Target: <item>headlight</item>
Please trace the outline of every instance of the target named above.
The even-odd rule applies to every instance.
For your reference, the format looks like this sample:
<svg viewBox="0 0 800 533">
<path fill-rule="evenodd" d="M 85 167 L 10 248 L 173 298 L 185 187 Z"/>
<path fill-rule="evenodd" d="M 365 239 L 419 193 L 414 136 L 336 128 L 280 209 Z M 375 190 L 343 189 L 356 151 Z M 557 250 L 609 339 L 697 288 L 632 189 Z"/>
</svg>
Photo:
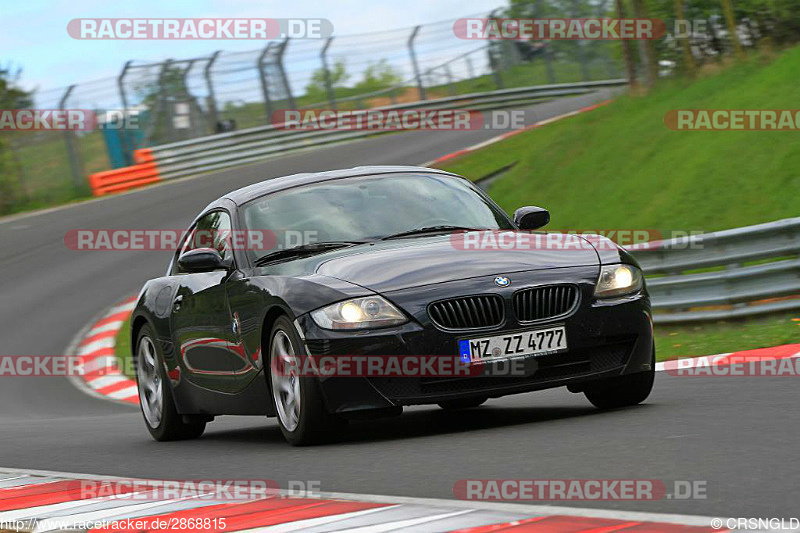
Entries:
<svg viewBox="0 0 800 533">
<path fill-rule="evenodd" d="M 594 292 L 595 297 L 602 298 L 620 296 L 636 292 L 642 288 L 643 282 L 641 271 L 634 266 L 623 264 L 603 266 Z"/>
<path fill-rule="evenodd" d="M 396 307 L 380 296 L 369 296 L 371 297 L 358 298 L 336 303 L 311 312 L 311 317 L 318 326 L 326 329 L 343 330 L 375 328 L 398 325 L 406 322 L 407 318 Z"/>
</svg>

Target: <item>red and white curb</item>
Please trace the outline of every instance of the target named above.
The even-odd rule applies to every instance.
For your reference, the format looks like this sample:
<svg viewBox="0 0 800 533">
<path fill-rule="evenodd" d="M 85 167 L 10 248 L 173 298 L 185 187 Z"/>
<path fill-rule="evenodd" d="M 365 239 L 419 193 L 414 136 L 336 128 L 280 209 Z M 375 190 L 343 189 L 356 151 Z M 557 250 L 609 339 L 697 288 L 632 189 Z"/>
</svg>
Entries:
<svg viewBox="0 0 800 533">
<path fill-rule="evenodd" d="M 507 132 L 472 146 L 447 154 L 436 159 L 422 164 L 422 166 L 430 167 L 461 156 L 488 146 L 495 143 L 536 128 L 559 121 L 563 119 L 591 111 L 603 106 L 610 104 L 613 100 L 606 100 L 595 104 L 581 108 L 577 110 L 543 120 L 523 128 Z"/>
<path fill-rule="evenodd" d="M 84 370 L 81 375 L 72 377 L 72 381 L 82 390 L 93 396 L 123 403 L 138 405 L 139 401 L 136 383 L 119 371 L 121 366 L 115 355 L 115 341 L 118 333 L 126 319 L 131 315 L 136 303 L 136 297 L 132 297 L 111 308 L 82 334 L 68 354 L 79 357 Z"/>
<path fill-rule="evenodd" d="M 109 531 L 133 531 L 118 521 L 129 519 L 174 522 L 181 519 L 224 519 L 225 527 L 211 528 L 204 531 L 260 531 L 271 532 L 316 531 L 378 532 L 399 531 L 431 532 L 452 531 L 477 533 L 502 531 L 581 532 L 643 531 L 692 533 L 696 532 L 729 531 L 724 528 L 713 528 L 711 524 L 726 524 L 724 519 L 694 516 L 572 508 L 540 505 L 528 505 L 331 493 L 297 496 L 281 490 L 280 495 L 240 501 L 200 498 L 196 495 L 170 499 L 156 495 L 140 498 L 94 494 L 92 490 L 82 490 L 82 480 L 95 487 L 98 481 L 112 483 L 126 480 L 104 476 L 0 468 L 0 530 L 41 532 L 59 530 L 84 531 L 87 524 L 100 523 Z M 166 529 L 178 531 L 177 526 Z"/>
<path fill-rule="evenodd" d="M 787 344 L 777 346 L 704 356 L 670 359 L 666 361 L 656 363 L 656 371 L 664 371 L 677 374 L 684 370 L 711 367 L 738 365 L 748 362 L 753 362 L 800 358 L 800 344 Z"/>
</svg>

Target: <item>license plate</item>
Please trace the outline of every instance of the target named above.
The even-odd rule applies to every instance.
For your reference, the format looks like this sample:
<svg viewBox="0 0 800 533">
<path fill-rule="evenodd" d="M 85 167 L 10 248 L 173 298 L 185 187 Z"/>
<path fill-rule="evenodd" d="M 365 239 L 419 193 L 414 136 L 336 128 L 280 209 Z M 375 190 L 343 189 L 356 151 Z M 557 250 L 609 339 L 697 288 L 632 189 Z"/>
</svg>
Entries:
<svg viewBox="0 0 800 533">
<path fill-rule="evenodd" d="M 460 359 L 462 363 L 468 363 L 473 361 L 499 359 L 513 357 L 542 355 L 567 350 L 565 326 L 509 333 L 502 335 L 480 338 L 459 340 L 459 347 Z"/>
</svg>

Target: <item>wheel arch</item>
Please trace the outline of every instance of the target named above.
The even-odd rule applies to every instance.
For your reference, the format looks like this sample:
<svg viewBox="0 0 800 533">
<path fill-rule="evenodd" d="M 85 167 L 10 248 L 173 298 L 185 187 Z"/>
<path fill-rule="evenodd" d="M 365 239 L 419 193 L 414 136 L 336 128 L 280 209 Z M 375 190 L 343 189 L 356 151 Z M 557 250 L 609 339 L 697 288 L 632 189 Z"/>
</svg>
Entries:
<svg viewBox="0 0 800 533">
<path fill-rule="evenodd" d="M 149 321 L 147 317 L 141 314 L 139 314 L 132 317 L 130 328 L 130 342 L 132 363 L 136 363 L 137 343 L 138 337 L 141 330 L 145 325 L 149 325 L 151 329 L 155 331 L 153 324 Z"/>
</svg>

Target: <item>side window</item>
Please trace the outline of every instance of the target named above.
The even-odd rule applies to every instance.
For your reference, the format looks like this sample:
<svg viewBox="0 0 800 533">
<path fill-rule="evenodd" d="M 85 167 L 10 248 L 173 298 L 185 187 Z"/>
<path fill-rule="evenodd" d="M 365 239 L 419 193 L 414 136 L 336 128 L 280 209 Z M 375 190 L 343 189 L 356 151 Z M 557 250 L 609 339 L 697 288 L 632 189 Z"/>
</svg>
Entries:
<svg viewBox="0 0 800 533">
<path fill-rule="evenodd" d="M 188 237 L 184 242 L 179 255 L 191 250 L 199 248 L 212 248 L 218 251 L 223 258 L 232 258 L 231 241 L 231 221 L 229 216 L 226 212 L 220 211 L 214 211 L 204 216 L 198 220 Z"/>
</svg>

